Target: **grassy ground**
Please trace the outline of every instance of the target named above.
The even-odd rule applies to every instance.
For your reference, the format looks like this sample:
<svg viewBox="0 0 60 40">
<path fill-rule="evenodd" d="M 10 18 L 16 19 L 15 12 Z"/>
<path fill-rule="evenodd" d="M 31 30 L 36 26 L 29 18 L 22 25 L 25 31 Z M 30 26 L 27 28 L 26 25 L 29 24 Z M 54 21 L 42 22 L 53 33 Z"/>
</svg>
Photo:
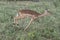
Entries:
<svg viewBox="0 0 60 40">
<path fill-rule="evenodd" d="M 60 2 L 59 1 L 55 2 L 57 1 L 43 1 L 39 2 L 35 3 L 37 2 L 0 2 L 0 40 L 60 40 L 60 3 L 59 5 Z M 33 22 L 32 23 L 29 28 L 29 30 L 28 28 L 26 32 L 24 31 L 23 30 L 29 22 L 30 20 L 28 17 L 24 19 L 19 20 L 19 26 L 14 26 L 13 23 L 13 18 L 16 14 L 19 9 L 21 10 L 22 9 L 28 9 L 36 11 L 42 14 L 43 11 L 44 13 L 45 8 L 48 8 L 51 13 L 51 15 L 50 16 L 46 16 L 41 18 L 39 18 Z"/>
</svg>

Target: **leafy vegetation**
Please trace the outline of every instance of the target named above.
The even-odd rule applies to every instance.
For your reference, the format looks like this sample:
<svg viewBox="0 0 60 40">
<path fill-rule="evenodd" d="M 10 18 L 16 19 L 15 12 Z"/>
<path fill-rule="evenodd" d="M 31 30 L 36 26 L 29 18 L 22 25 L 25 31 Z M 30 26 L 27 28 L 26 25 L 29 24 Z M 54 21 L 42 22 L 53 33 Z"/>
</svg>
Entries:
<svg viewBox="0 0 60 40">
<path fill-rule="evenodd" d="M 0 1 L 0 40 L 60 40 L 60 1 L 58 0 L 46 1 L 42 0 L 44 1 L 36 2 L 8 2 L 4 1 L 6 2 Z M 19 10 L 24 9 L 28 9 L 36 11 L 42 14 L 47 7 L 51 13 L 51 15 L 42 17 L 43 18 L 39 18 L 33 22 L 32 23 L 29 28 L 30 29 L 28 29 L 25 31 L 23 31 L 23 30 L 29 22 L 30 20 L 31 19 L 27 17 L 27 18 L 19 20 L 19 25 L 15 26 L 13 24 L 13 18 L 16 14 L 18 11 Z"/>
</svg>

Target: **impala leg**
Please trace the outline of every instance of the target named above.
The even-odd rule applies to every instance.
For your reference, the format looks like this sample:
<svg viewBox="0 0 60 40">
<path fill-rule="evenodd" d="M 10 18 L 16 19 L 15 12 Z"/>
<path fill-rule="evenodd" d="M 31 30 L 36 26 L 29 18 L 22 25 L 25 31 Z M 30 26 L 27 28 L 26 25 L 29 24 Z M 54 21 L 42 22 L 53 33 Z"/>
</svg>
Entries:
<svg viewBox="0 0 60 40">
<path fill-rule="evenodd" d="M 18 16 L 14 17 L 14 24 L 18 24 L 18 19 L 21 19 L 19 18 L 21 17 Z"/>
<path fill-rule="evenodd" d="M 17 17 L 14 17 L 14 24 L 18 24 L 18 22 Z"/>
<path fill-rule="evenodd" d="M 17 24 L 18 24 L 18 20 L 20 19 L 24 19 L 24 16 L 17 16 L 15 17 L 14 18 L 14 23 Z"/>
<path fill-rule="evenodd" d="M 26 28 L 27 30 L 30 24 L 31 24 L 34 19 L 32 17 L 29 23 L 24 30 L 25 32 Z"/>
</svg>

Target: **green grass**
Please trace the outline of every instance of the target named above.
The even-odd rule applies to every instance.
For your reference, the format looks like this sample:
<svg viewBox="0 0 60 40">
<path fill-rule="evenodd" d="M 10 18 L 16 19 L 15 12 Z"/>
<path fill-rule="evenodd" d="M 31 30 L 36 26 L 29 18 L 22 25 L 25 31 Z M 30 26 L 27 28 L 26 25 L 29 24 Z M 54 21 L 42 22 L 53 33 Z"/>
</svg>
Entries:
<svg viewBox="0 0 60 40">
<path fill-rule="evenodd" d="M 41 2 L 37 2 L 37 3 L 36 2 L 28 2 L 28 5 L 26 5 L 27 4 L 27 2 L 0 2 L 0 40 L 60 40 L 60 4 L 59 4 L 60 2 L 58 1 L 57 2 L 51 1 L 49 3 L 48 1 L 41 1 Z M 39 18 L 33 22 L 32 23 L 30 26 L 29 29 L 28 28 L 26 32 L 22 30 L 26 27 L 26 25 L 29 23 L 30 20 L 30 18 L 27 17 L 27 18 L 19 20 L 19 26 L 15 26 L 13 25 L 13 18 L 16 14 L 19 9 L 21 10 L 21 9 L 30 9 L 30 10 L 33 10 L 38 12 L 42 14 L 42 12 L 44 12 L 45 8 L 48 8 L 51 13 L 51 15 L 40 18 Z M 57 3 L 58 2 L 58 3 Z M 54 3 L 55 3 L 55 4 Z"/>
</svg>

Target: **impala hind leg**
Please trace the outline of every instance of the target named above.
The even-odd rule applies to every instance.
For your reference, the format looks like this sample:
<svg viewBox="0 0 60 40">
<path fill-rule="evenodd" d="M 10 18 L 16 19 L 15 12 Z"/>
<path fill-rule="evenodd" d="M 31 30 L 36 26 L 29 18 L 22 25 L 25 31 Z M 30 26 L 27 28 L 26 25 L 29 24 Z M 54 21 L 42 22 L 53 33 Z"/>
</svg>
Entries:
<svg viewBox="0 0 60 40">
<path fill-rule="evenodd" d="M 32 17 L 29 23 L 24 30 L 24 31 L 28 29 L 29 25 L 31 24 L 34 19 Z"/>
<path fill-rule="evenodd" d="M 14 18 L 14 24 L 17 25 L 18 23 L 18 19 L 22 18 L 18 16 L 17 16 L 15 17 Z"/>
<path fill-rule="evenodd" d="M 26 17 L 22 16 L 18 16 L 14 17 L 14 23 L 17 24 L 18 24 L 18 20 L 20 19 L 24 19 Z"/>
</svg>

